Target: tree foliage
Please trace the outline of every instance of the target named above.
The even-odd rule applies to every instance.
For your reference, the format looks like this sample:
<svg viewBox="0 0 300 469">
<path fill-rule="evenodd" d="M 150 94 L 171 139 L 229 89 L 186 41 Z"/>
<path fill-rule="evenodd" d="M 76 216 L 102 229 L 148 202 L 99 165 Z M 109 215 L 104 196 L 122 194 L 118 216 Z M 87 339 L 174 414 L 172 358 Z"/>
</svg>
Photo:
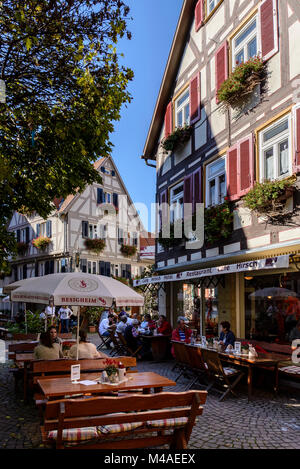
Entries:
<svg viewBox="0 0 300 469">
<path fill-rule="evenodd" d="M 127 29 L 129 10 L 122 0 L 3 0 L 0 4 L 0 79 L 4 81 L 6 88 L 6 103 L 0 103 L 0 194 L 2 205 L 0 211 L 0 242 L 1 246 L 0 263 L 13 248 L 14 240 L 6 234 L 6 226 L 14 210 L 25 214 L 36 212 L 46 218 L 53 209 L 53 201 L 56 196 L 64 196 L 83 190 L 86 185 L 102 179 L 91 163 L 98 157 L 108 156 L 112 146 L 108 135 L 114 130 L 113 122 L 120 119 L 121 106 L 130 102 L 131 98 L 126 88 L 133 75 L 132 70 L 120 65 L 116 46 L 119 39 L 125 35 L 130 39 L 130 34 Z"/>
</svg>

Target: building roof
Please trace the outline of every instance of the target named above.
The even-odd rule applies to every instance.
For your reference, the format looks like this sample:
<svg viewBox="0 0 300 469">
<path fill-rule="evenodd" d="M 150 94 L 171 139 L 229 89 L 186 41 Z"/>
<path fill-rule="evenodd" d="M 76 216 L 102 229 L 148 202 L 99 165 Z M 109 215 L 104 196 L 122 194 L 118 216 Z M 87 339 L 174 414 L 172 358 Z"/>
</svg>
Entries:
<svg viewBox="0 0 300 469">
<path fill-rule="evenodd" d="M 140 248 L 144 248 L 150 246 L 155 246 L 155 234 L 154 234 L 150 232 L 146 233 L 144 232 L 140 237 Z"/>
<path fill-rule="evenodd" d="M 155 160 L 156 147 L 163 123 L 166 108 L 172 96 L 174 85 L 182 58 L 192 23 L 194 19 L 194 11 L 197 0 L 184 0 L 180 16 L 169 55 L 156 104 L 143 152 L 142 158 L 146 160 L 149 159 Z"/>
</svg>

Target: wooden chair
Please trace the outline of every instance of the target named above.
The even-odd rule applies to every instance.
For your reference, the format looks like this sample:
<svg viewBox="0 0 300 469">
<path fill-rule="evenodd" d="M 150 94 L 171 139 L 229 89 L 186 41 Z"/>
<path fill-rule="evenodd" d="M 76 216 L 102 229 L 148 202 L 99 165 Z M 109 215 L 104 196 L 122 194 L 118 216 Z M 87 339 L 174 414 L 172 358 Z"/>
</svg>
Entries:
<svg viewBox="0 0 300 469">
<path fill-rule="evenodd" d="M 177 341 L 172 341 L 173 348 L 176 362 L 176 365 L 179 370 L 179 374 L 175 379 L 175 381 L 179 380 L 179 378 L 183 375 L 187 376 L 188 377 L 191 372 L 190 362 L 188 354 L 186 347 L 186 343 Z"/>
<path fill-rule="evenodd" d="M 110 336 L 104 336 L 100 334 L 99 329 L 99 322 L 97 325 L 97 330 L 99 337 L 101 341 L 99 345 L 97 346 L 97 350 L 100 351 L 105 348 L 106 350 L 110 348 L 109 345 L 111 341 L 111 340 Z"/>
<path fill-rule="evenodd" d="M 188 385 L 187 389 L 191 389 L 197 381 L 201 384 L 203 384 L 202 382 L 204 379 L 207 387 L 207 380 L 209 377 L 207 364 L 205 362 L 203 358 L 202 350 L 200 347 L 188 344 L 185 345 L 188 354 L 189 360 L 189 365 L 194 374 L 194 378 L 190 384 Z"/>
<path fill-rule="evenodd" d="M 275 384 L 274 389 L 277 394 L 281 388 L 279 387 L 290 388 L 295 387 L 299 389 L 300 377 L 300 364 L 293 363 L 291 360 L 284 360 L 277 363 L 275 370 Z"/>
<path fill-rule="evenodd" d="M 221 384 L 227 388 L 224 393 L 224 389 L 221 391 L 215 388 L 217 391 L 222 393 L 222 394 L 219 400 L 221 401 L 227 396 L 229 392 L 236 396 L 233 390 L 244 375 L 243 372 L 234 368 L 224 367 L 221 362 L 217 351 L 205 349 L 202 350 L 203 359 L 207 366 L 207 370 L 211 381 L 210 385 L 206 388 L 208 392 L 215 384 Z M 234 379 L 234 382 L 230 382 L 231 379 Z"/>
<path fill-rule="evenodd" d="M 120 342 L 127 354 L 133 357 L 136 356 L 138 356 L 138 352 L 142 349 L 143 346 L 142 345 L 138 346 L 138 348 L 134 351 L 131 349 L 127 343 L 126 339 L 125 339 L 124 335 L 119 332 L 117 334 Z"/>
<path fill-rule="evenodd" d="M 110 332 L 110 339 L 114 346 L 111 350 L 110 353 L 111 356 L 126 354 L 127 352 L 126 348 L 125 347 L 121 342 L 119 338 L 115 334 L 115 330 Z"/>
<path fill-rule="evenodd" d="M 162 446 L 168 444 L 171 450 L 186 449 L 195 423 L 196 417 L 202 414 L 207 395 L 206 391 L 189 391 L 182 393 L 163 393 L 143 395 L 134 394 L 130 396 L 108 397 L 104 396 L 87 399 L 76 399 L 53 401 L 49 401 L 46 406 L 44 423 L 41 427 L 42 438 L 44 445 L 58 449 L 132 449 Z M 84 433 L 80 429 L 90 427 Z"/>
</svg>

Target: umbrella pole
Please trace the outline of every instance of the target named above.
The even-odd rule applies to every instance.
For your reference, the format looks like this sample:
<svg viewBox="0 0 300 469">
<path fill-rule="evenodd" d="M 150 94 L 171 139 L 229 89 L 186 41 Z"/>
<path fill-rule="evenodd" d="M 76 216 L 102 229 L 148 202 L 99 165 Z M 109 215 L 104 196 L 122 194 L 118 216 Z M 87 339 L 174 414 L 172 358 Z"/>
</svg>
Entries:
<svg viewBox="0 0 300 469">
<path fill-rule="evenodd" d="M 77 317 L 77 327 L 76 336 L 77 334 L 76 341 L 77 346 L 76 355 L 76 361 L 78 361 L 79 353 L 79 330 L 80 314 L 80 306 L 78 306 Z"/>
<path fill-rule="evenodd" d="M 28 330 L 27 325 L 27 316 L 26 307 L 26 303 L 23 303 L 25 314 L 25 332 L 27 335 L 27 328 Z"/>
</svg>

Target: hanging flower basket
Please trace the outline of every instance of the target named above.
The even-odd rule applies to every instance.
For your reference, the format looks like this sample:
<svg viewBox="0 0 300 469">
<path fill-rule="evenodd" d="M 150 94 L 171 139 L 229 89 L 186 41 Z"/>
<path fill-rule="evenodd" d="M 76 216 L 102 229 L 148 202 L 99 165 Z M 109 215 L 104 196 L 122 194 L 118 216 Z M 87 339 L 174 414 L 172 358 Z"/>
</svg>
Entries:
<svg viewBox="0 0 300 469">
<path fill-rule="evenodd" d="M 26 252 L 28 248 L 28 243 L 22 242 L 18 242 L 17 245 L 17 251 L 18 255 L 24 255 Z"/>
<path fill-rule="evenodd" d="M 265 216 L 270 220 L 287 215 L 290 211 L 285 209 L 286 200 L 291 197 L 295 191 L 294 180 L 286 179 L 287 180 L 267 181 L 260 183 L 256 183 L 254 187 L 248 193 L 244 198 L 244 206 L 255 212 L 259 216 Z"/>
<path fill-rule="evenodd" d="M 136 246 L 134 246 L 122 244 L 120 250 L 122 254 L 128 257 L 134 256 L 136 254 L 137 250 Z"/>
<path fill-rule="evenodd" d="M 223 204 L 214 206 L 209 208 L 205 209 L 204 219 L 205 223 L 205 239 L 208 245 L 212 245 L 221 240 L 226 239 L 230 237 L 233 231 L 233 213 L 231 209 L 230 204 L 226 196 Z"/>
<path fill-rule="evenodd" d="M 41 236 L 32 240 L 32 245 L 36 248 L 43 251 L 43 249 L 44 251 L 51 242 L 51 239 L 47 237 Z"/>
<path fill-rule="evenodd" d="M 190 139 L 192 132 L 192 126 L 185 126 L 183 127 L 179 127 L 174 130 L 169 136 L 162 141 L 161 145 L 165 152 L 173 152 L 177 149 L 181 147 Z"/>
<path fill-rule="evenodd" d="M 218 91 L 217 95 L 219 102 L 223 104 L 226 107 L 235 107 L 241 105 L 253 91 L 256 86 L 262 82 L 265 76 L 265 66 L 263 61 L 259 56 L 252 58 L 246 62 L 238 65 L 228 79 L 223 82 Z"/>
<path fill-rule="evenodd" d="M 89 239 L 89 238 L 84 240 L 84 245 L 87 250 L 96 252 L 97 253 L 101 253 L 104 249 L 106 245 L 105 241 L 101 239 Z"/>
</svg>

